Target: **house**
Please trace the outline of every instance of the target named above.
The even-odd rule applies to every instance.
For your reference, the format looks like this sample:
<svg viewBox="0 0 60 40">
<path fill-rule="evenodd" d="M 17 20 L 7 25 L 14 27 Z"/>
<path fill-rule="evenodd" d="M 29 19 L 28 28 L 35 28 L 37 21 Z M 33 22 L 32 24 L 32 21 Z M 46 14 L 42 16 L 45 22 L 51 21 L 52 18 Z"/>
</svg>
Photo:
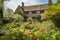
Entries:
<svg viewBox="0 0 60 40">
<path fill-rule="evenodd" d="M 18 10 L 22 10 L 24 14 L 24 16 L 25 16 L 33 18 L 39 16 L 43 17 L 42 16 L 45 10 L 49 9 L 48 8 L 52 3 L 52 1 L 50 0 L 48 0 L 48 3 L 46 4 L 34 5 L 28 6 L 24 6 L 24 3 L 22 1 L 22 6 L 18 6 L 16 10 L 17 11 Z"/>
</svg>

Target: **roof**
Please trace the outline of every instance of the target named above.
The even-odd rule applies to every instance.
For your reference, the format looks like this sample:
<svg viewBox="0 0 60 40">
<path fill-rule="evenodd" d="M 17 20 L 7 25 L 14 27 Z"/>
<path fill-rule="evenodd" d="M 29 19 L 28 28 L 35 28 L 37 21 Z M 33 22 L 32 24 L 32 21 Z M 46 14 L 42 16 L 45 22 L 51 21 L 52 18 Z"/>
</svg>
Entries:
<svg viewBox="0 0 60 40">
<path fill-rule="evenodd" d="M 22 7 L 19 5 L 15 11 L 19 9 L 23 9 L 25 12 L 30 11 L 35 11 L 40 10 L 44 10 L 48 9 L 48 4 L 39 4 L 41 5 L 36 5 L 26 6 Z"/>
<path fill-rule="evenodd" d="M 38 5 L 26 6 L 22 7 L 24 8 L 24 11 L 31 11 L 42 10 L 48 9 L 48 4 L 40 4 L 42 5 Z"/>
</svg>

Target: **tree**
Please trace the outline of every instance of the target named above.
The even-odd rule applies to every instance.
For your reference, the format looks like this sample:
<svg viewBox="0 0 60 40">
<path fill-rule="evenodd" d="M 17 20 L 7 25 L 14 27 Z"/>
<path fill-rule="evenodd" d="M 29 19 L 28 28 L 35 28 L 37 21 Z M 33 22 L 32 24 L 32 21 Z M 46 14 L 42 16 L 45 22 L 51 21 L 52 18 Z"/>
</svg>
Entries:
<svg viewBox="0 0 60 40">
<path fill-rule="evenodd" d="M 3 4 L 4 0 L 0 0 L 0 17 L 3 18 Z"/>
<path fill-rule="evenodd" d="M 6 10 L 4 10 L 4 17 L 8 18 L 12 16 L 13 14 L 13 10 L 9 8 L 6 8 Z"/>
<path fill-rule="evenodd" d="M 57 0 L 57 3 L 60 3 L 60 0 Z"/>
<path fill-rule="evenodd" d="M 46 12 L 45 10 L 44 16 L 48 19 L 52 20 L 52 21 L 56 26 L 60 27 L 60 4 L 59 3 L 51 6 L 50 6 L 48 10 Z M 60 2 L 59 0 L 58 2 Z"/>
<path fill-rule="evenodd" d="M 4 6 L 2 5 L 4 5 L 4 1 L 10 1 L 8 0 L 0 0 L 0 18 L 3 18 L 3 10 Z"/>
</svg>

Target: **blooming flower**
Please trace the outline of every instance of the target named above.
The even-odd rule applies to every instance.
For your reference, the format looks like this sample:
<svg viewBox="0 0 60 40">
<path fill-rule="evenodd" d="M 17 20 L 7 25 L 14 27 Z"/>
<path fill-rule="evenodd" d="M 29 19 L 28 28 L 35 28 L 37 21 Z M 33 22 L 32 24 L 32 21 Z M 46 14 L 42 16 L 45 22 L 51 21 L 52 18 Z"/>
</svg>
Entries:
<svg viewBox="0 0 60 40">
<path fill-rule="evenodd" d="M 34 40 L 38 40 L 38 36 L 34 36 Z"/>
<path fill-rule="evenodd" d="M 30 29 L 30 33 L 29 31 L 28 35 L 32 35 L 32 31 Z"/>
<path fill-rule="evenodd" d="M 34 32 L 34 35 L 38 35 L 38 32 Z"/>
</svg>

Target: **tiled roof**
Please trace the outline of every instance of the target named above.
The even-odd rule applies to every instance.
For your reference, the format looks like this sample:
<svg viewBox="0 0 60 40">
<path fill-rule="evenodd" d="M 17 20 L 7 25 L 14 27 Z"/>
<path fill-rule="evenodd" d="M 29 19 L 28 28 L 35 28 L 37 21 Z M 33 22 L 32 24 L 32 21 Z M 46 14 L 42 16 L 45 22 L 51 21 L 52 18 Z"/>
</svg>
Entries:
<svg viewBox="0 0 60 40">
<path fill-rule="evenodd" d="M 40 4 L 42 5 L 38 5 L 26 6 L 22 7 L 24 8 L 24 11 L 32 11 L 41 10 L 48 9 L 48 4 Z"/>
</svg>

